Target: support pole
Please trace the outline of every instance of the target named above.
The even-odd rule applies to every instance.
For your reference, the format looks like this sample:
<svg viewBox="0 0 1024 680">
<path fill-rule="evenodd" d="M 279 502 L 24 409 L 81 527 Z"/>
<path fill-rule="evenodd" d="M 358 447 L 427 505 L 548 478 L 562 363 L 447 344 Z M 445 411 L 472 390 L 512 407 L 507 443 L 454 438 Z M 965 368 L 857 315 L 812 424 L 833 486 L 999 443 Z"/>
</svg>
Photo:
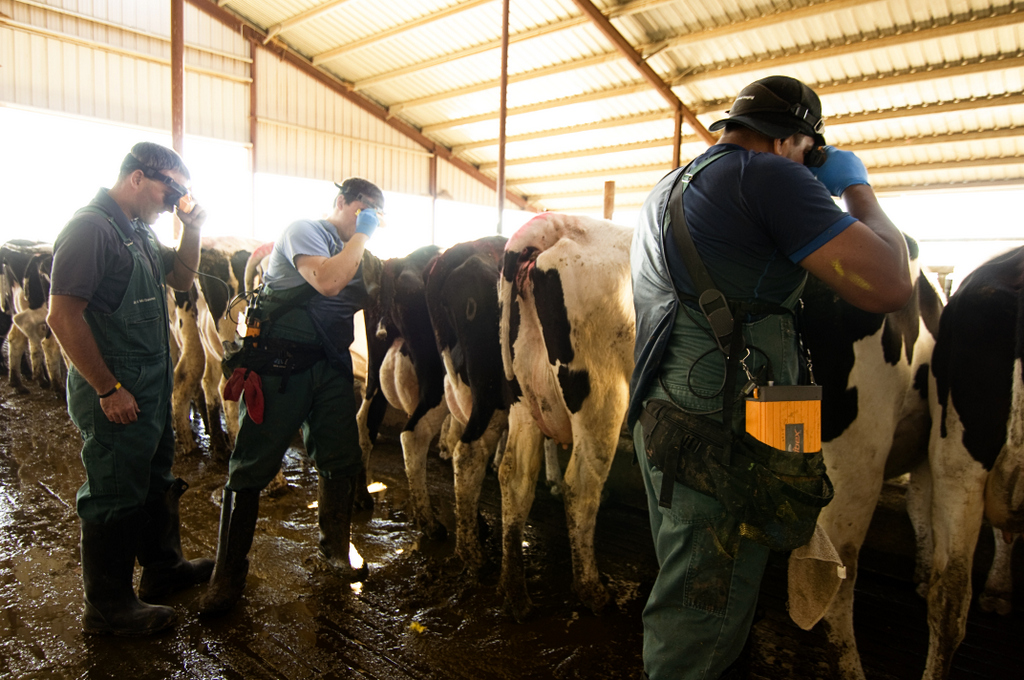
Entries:
<svg viewBox="0 0 1024 680">
<path fill-rule="evenodd" d="M 436 207 L 438 191 L 437 183 L 438 181 L 438 158 L 436 153 L 430 156 L 429 173 L 429 191 L 431 199 L 431 217 L 430 221 L 431 237 L 431 245 L 436 244 Z"/>
<path fill-rule="evenodd" d="M 506 188 L 505 175 L 505 155 L 507 104 L 508 66 L 509 18 L 510 0 L 503 0 L 502 36 L 501 57 L 501 75 L 499 117 L 499 148 L 497 184 L 498 208 L 497 235 L 502 235 L 502 227 Z"/>
<path fill-rule="evenodd" d="M 672 168 L 679 168 L 681 164 L 681 154 L 682 132 L 683 114 L 681 108 L 677 108 L 675 112 L 674 121 L 673 150 L 673 155 Z"/>
<path fill-rule="evenodd" d="M 257 147 L 258 125 L 258 101 L 257 62 L 258 41 L 250 39 L 250 54 L 251 60 L 250 65 L 249 104 L 250 112 L 250 177 L 252 189 L 251 207 L 252 219 L 250 230 L 252 235 L 255 236 L 256 213 L 256 188 L 255 175 L 257 171 Z"/>
<path fill-rule="evenodd" d="M 184 136 L 184 69 L 183 65 L 184 45 L 184 0 L 171 0 L 171 48 L 172 142 L 173 148 L 178 154 L 183 156 Z M 176 240 L 181 235 L 182 225 L 176 217 L 173 221 L 173 235 Z"/>
<path fill-rule="evenodd" d="M 604 219 L 611 220 L 614 212 L 615 200 L 615 181 L 606 181 L 604 185 L 604 211 L 603 213 Z"/>
</svg>

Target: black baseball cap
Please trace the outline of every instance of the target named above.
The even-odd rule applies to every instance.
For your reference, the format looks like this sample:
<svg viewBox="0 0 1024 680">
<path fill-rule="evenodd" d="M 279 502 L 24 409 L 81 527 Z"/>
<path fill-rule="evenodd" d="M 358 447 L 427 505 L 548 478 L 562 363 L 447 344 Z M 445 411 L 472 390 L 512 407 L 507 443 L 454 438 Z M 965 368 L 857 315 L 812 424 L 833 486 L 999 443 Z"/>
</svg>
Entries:
<svg viewBox="0 0 1024 680">
<path fill-rule="evenodd" d="M 801 133 L 813 138 L 816 146 L 824 146 L 826 142 L 823 135 L 824 123 L 821 113 L 820 99 L 812 89 L 800 81 L 786 76 L 771 76 L 756 81 L 743 88 L 728 111 L 728 117 L 715 122 L 708 128 L 712 131 L 720 130 L 728 123 L 738 124 L 775 139 L 785 139 L 795 133 Z"/>
</svg>

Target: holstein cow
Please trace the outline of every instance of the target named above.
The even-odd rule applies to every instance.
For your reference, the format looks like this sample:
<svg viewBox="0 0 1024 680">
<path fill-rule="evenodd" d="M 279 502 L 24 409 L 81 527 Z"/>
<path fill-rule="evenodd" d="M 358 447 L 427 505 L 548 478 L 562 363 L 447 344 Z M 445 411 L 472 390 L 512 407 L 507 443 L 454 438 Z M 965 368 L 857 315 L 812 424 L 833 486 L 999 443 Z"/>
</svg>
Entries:
<svg viewBox="0 0 1024 680">
<path fill-rule="evenodd" d="M 182 354 L 175 371 L 175 383 L 172 405 L 176 433 L 181 444 L 193 441 L 189 418 L 189 403 L 196 396 L 201 383 L 205 407 L 206 425 L 213 452 L 220 456 L 226 455 L 232 447 L 238 429 L 237 402 L 226 402 L 220 397 L 224 381 L 220 364 L 223 357 L 222 341 L 231 341 L 234 337 L 238 322 L 238 314 L 245 309 L 245 299 L 237 294 L 244 292 L 246 265 L 252 253 L 263 244 L 258 240 L 235 237 L 203 237 L 197 287 L 188 292 L 175 294 L 178 330 L 183 340 Z M 199 339 L 201 354 L 195 349 L 192 333 Z M 223 409 L 226 432 L 220 426 Z"/>
<path fill-rule="evenodd" d="M 499 338 L 499 316 L 497 284 L 506 239 L 499 235 L 453 246 L 437 256 L 426 277 L 426 301 L 438 348 L 444 364 L 444 395 L 450 414 L 447 440 L 456 442 L 452 454 L 456 503 L 456 553 L 474 574 L 483 562 L 477 523 L 479 497 L 488 461 L 507 425 L 506 393 Z"/>
<path fill-rule="evenodd" d="M 1007 537 L 1024 531 L 1024 306 L 1024 248 L 1018 248 L 990 260 L 967 276 L 943 312 L 933 359 L 932 430 L 930 459 L 932 491 L 930 507 L 934 542 L 928 596 L 929 653 L 924 679 L 947 678 L 953 655 L 964 636 L 971 595 L 972 561 L 983 516 Z M 1008 568 L 1008 546 L 1000 546 L 1003 569 Z M 989 582 L 999 588 L 998 578 Z M 998 554 L 994 568 L 1001 565 Z"/>
<path fill-rule="evenodd" d="M 51 388 L 62 398 L 65 390 L 60 346 L 46 323 L 50 290 L 50 273 L 53 258 L 51 245 L 38 242 L 18 240 L 5 243 L 0 249 L 0 261 L 3 271 L 0 295 L 0 309 L 11 317 L 12 323 L 7 333 L 8 351 L 8 374 L 11 385 L 21 395 L 29 392 L 23 383 L 20 368 L 26 346 L 29 350 L 33 377 L 43 389 Z"/>
<path fill-rule="evenodd" d="M 357 416 L 365 465 L 367 469 L 373 440 L 388 403 L 408 414 L 410 418 L 400 436 L 410 492 L 410 502 L 414 523 L 429 539 L 444 540 L 448 530 L 434 517 L 426 484 L 426 461 L 429 444 L 439 431 L 448 411 L 444 395 L 444 366 L 437 347 L 425 297 L 425 273 L 440 249 L 435 246 L 424 246 L 404 257 L 384 260 L 378 289 L 371 291 L 371 299 L 366 312 L 366 321 L 369 363 L 363 404 Z"/>
<path fill-rule="evenodd" d="M 789 585 L 791 612 L 801 626 L 811 627 L 824 610 L 824 624 L 839 676 L 847 680 L 864 678 L 854 636 L 853 598 L 859 552 L 864 540 L 885 479 L 913 470 L 907 506 L 914 511 L 926 480 L 928 435 L 930 423 L 927 401 L 929 364 L 943 302 L 942 297 L 923 272 L 917 271 L 914 294 L 904 309 L 887 315 L 864 312 L 849 305 L 818 280 L 810 277 L 803 296 L 804 308 L 800 320 L 801 335 L 813 362 L 814 379 L 822 386 L 822 451 L 836 493 L 817 521 L 829 536 L 847 572 L 834 599 L 814 603 L 815 616 L 795 615 L 794 596 L 812 591 L 815 583 L 814 561 L 791 556 Z M 918 245 L 908 238 L 914 269 Z M 916 530 L 921 530 L 922 521 L 912 512 Z"/>
<path fill-rule="evenodd" d="M 512 388 L 508 438 L 499 471 L 502 498 L 503 556 L 500 584 L 506 607 L 521 621 L 532 608 L 525 582 L 522 547 L 524 525 L 534 498 L 545 435 L 564 446 L 572 445 L 572 453 L 564 477 L 564 495 L 573 566 L 573 589 L 586 605 L 597 613 L 610 598 L 600 581 L 594 553 L 593 537 L 600 495 L 609 472 L 627 407 L 629 378 L 632 370 L 635 327 L 629 267 L 631 229 L 588 217 L 544 213 L 531 220 L 508 240 L 498 291 L 501 310 L 500 335 L 504 373 Z"/>
</svg>

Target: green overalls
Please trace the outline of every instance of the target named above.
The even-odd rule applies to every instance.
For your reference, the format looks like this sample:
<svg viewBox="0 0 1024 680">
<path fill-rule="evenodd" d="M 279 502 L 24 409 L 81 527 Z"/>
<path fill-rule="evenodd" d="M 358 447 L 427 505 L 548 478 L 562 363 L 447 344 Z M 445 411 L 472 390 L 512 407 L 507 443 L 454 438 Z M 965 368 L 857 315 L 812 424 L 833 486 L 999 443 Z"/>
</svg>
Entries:
<svg viewBox="0 0 1024 680">
<path fill-rule="evenodd" d="M 69 415 L 82 434 L 83 444 L 81 456 L 88 478 L 77 494 L 77 512 L 84 521 L 107 523 L 143 506 L 148 497 L 163 495 L 175 479 L 171 473 L 174 453 L 174 437 L 171 422 L 171 399 L 173 372 L 169 350 L 169 329 L 162 270 L 160 282 L 155 278 L 148 258 L 143 254 L 141 245 L 125 235 L 115 221 L 101 211 L 93 210 L 105 216 L 133 257 L 133 272 L 120 306 L 109 315 L 86 309 L 84 316 L 107 366 L 123 387 L 133 395 L 139 406 L 138 421 L 125 425 L 111 422 L 102 411 L 96 391 L 72 365 L 69 370 L 67 384 Z M 158 246 L 151 231 L 143 228 L 136 232 L 136 238 L 147 238 L 157 265 L 161 267 Z"/>
<path fill-rule="evenodd" d="M 296 432 L 301 429 L 307 453 L 321 476 L 327 479 L 351 477 L 358 474 L 363 466 L 355 417 L 357 408 L 351 371 L 336 367 L 324 356 L 309 368 L 293 372 L 286 376 L 261 374 L 264 403 L 264 420 L 258 425 L 248 416 L 244 398 L 240 400 L 239 416 L 240 427 L 229 463 L 229 479 L 226 487 L 232 491 L 263 489 L 273 480 L 281 466 L 282 459 Z M 309 283 L 305 283 L 295 288 L 279 291 L 263 288 L 257 306 L 261 322 L 261 337 L 291 341 L 322 351 L 322 343 L 304 305 L 295 305 L 296 298 L 309 298 Z"/>
<path fill-rule="evenodd" d="M 651 527 L 660 569 L 643 613 L 645 666 L 650 677 L 689 680 L 716 678 L 740 654 L 752 622 L 764 569 L 770 552 L 767 547 L 740 536 L 737 522 L 717 500 L 676 482 L 671 508 L 659 507 L 663 474 L 642 455 L 637 456 L 647 490 Z M 680 407 L 700 413 L 721 406 L 722 398 L 707 400 L 695 396 L 693 390 L 708 397 L 720 389 L 726 361 L 709 337 L 710 327 L 699 311 L 691 310 L 692 320 L 680 306 L 657 380 L 644 399 L 671 397 Z M 746 359 L 747 366 L 756 374 L 765 363 L 764 355 L 769 356 L 776 385 L 798 385 L 801 361 L 793 316 L 772 314 L 743 326 L 747 346 L 759 348 Z M 744 404 L 741 398 L 733 410 L 736 431 L 744 431 Z M 644 449 L 642 426 L 637 422 L 633 432 L 634 447 L 641 453 Z M 801 285 L 782 306 L 792 310 L 803 289 Z M 721 412 L 707 416 L 721 423 Z M 746 382 L 743 375 L 737 381 L 737 390 Z"/>
</svg>

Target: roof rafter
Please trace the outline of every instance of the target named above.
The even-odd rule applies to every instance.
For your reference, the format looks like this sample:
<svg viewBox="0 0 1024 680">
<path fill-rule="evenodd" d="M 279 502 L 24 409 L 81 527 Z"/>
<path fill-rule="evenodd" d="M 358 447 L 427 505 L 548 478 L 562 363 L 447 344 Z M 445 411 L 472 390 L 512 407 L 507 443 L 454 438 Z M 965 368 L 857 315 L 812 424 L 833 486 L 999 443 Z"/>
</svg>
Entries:
<svg viewBox="0 0 1024 680">
<path fill-rule="evenodd" d="M 474 9 L 480 6 L 494 2 L 494 0 L 465 0 L 467 1 L 422 16 L 416 19 L 370 35 L 366 37 L 313 56 L 312 63 L 317 66 L 341 56 L 347 53 L 421 27 L 459 13 Z"/>
<path fill-rule="evenodd" d="M 672 87 L 680 87 L 704 80 L 727 77 L 760 70 L 773 69 L 812 60 L 834 57 L 841 57 L 860 52 L 941 38 L 1024 23 L 1024 13 L 1014 8 L 1009 11 L 989 17 L 954 23 L 876 38 L 866 38 L 829 47 L 809 48 L 792 54 L 762 57 L 738 64 L 721 66 L 696 73 L 678 76 L 667 81 Z M 509 84 L 526 81 L 568 71 L 592 66 L 621 58 L 619 52 L 610 52 L 509 76 Z M 462 88 L 449 90 L 424 97 L 391 105 L 389 111 L 397 113 L 406 109 L 492 89 L 500 85 L 499 80 L 492 80 Z"/>
<path fill-rule="evenodd" d="M 573 0 L 577 7 L 586 14 L 602 33 L 633 65 L 648 82 L 686 122 L 709 146 L 713 145 L 716 139 L 674 93 L 671 88 L 650 66 L 629 42 L 618 32 L 607 18 L 588 0 Z"/>
<path fill-rule="evenodd" d="M 262 44 L 266 44 L 271 40 L 282 33 L 295 28 L 307 22 L 317 18 L 350 1 L 348 0 L 332 0 L 321 5 L 314 7 L 299 14 L 288 18 L 270 27 Z"/>
</svg>

